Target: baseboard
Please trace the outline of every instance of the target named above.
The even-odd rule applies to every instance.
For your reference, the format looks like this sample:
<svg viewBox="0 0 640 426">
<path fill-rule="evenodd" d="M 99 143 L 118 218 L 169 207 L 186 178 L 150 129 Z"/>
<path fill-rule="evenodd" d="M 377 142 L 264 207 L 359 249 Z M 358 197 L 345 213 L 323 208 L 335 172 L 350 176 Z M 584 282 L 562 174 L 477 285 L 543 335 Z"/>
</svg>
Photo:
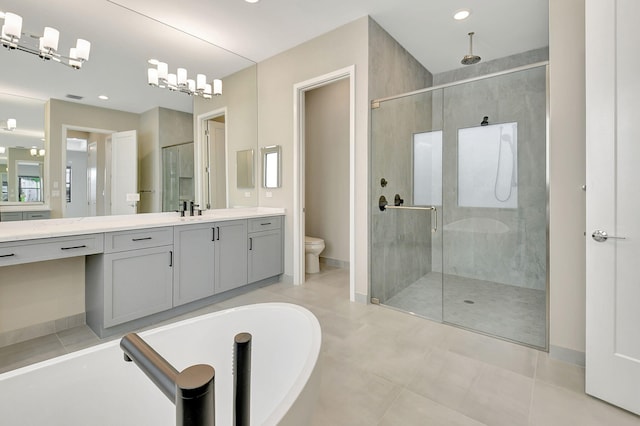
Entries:
<svg viewBox="0 0 640 426">
<path fill-rule="evenodd" d="M 349 269 L 350 265 L 348 261 L 343 261 L 341 260 L 324 257 L 321 256 L 319 259 L 320 262 L 325 264 L 329 266 L 340 268 Z"/>
<path fill-rule="evenodd" d="M 584 367 L 586 363 L 585 359 L 585 353 L 571 349 L 550 345 L 549 348 L 549 356 L 554 359 Z"/>
<path fill-rule="evenodd" d="M 282 274 L 280 277 L 280 282 L 287 284 L 293 284 L 293 276 L 291 275 Z"/>
<path fill-rule="evenodd" d="M 355 292 L 355 302 L 358 303 L 366 304 L 370 303 L 368 295 Z"/>
<path fill-rule="evenodd" d="M 58 332 L 86 324 L 86 317 L 84 312 L 77 314 L 21 328 L 0 333 L 0 348 L 29 340 Z"/>
</svg>

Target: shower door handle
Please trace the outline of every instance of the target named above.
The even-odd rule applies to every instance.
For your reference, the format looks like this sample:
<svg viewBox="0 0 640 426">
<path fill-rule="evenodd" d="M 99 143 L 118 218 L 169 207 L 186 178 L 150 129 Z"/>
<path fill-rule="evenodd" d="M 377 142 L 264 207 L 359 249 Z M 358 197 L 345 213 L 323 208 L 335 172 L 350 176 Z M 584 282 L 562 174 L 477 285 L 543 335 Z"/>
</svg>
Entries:
<svg viewBox="0 0 640 426">
<path fill-rule="evenodd" d="M 595 230 L 592 234 L 592 238 L 597 242 L 604 242 L 608 240 L 606 239 L 619 239 L 623 240 L 627 238 L 625 237 L 620 237 L 612 236 L 608 235 L 606 231 L 599 230 Z"/>
<path fill-rule="evenodd" d="M 433 233 L 437 232 L 438 214 L 437 208 L 434 206 L 432 206 L 432 213 L 434 213 L 435 219 L 435 220 L 433 223 L 432 229 L 432 233 Z"/>
</svg>

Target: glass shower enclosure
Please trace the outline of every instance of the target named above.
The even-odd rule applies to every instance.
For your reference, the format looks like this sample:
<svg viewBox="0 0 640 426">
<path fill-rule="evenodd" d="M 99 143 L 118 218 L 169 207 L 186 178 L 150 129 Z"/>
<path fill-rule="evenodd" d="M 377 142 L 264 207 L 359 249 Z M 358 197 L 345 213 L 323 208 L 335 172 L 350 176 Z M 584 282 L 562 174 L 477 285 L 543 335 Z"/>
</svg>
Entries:
<svg viewBox="0 0 640 426">
<path fill-rule="evenodd" d="M 424 317 L 539 348 L 547 348 L 547 223 L 547 112 L 546 65 L 537 65 L 381 100 L 372 111 L 372 173 L 371 192 L 374 205 L 371 212 L 371 293 L 373 301 Z"/>
</svg>

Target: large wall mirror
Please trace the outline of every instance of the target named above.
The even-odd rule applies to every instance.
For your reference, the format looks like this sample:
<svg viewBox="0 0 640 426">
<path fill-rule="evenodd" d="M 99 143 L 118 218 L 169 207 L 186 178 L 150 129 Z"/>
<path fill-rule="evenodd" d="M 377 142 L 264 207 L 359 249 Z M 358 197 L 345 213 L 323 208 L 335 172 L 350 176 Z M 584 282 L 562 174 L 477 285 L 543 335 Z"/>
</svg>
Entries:
<svg viewBox="0 0 640 426">
<path fill-rule="evenodd" d="M 60 33 L 58 52 L 66 56 L 79 38 L 91 41 L 90 57 L 79 70 L 18 50 L 0 49 L 0 62 L 5 65 L 0 76 L 0 179 L 2 186 L 0 205 L 44 204 L 52 209 L 51 217 L 91 216 L 109 214 L 109 178 L 124 171 L 108 168 L 119 144 L 136 144 L 137 170 L 131 173 L 139 199 L 132 212 L 142 213 L 178 210 L 175 202 L 188 197 L 207 209 L 257 205 L 257 191 L 240 190 L 236 181 L 236 151 L 257 148 L 257 67 L 254 62 L 139 13 L 125 1 L 86 1 L 73 3 L 74 13 L 69 13 L 68 2 L 57 0 L 44 2 L 7 0 L 0 7 L 1 11 L 15 13 L 23 17 L 21 42 L 37 46 L 38 40 L 29 35 L 42 35 L 44 26 L 55 27 Z M 150 58 L 168 63 L 169 72 L 176 73 L 177 67 L 185 68 L 190 79 L 204 73 L 209 83 L 214 79 L 223 79 L 223 94 L 209 99 L 151 86 L 147 82 Z M 34 186 L 37 180 L 39 189 L 20 195 L 24 185 Z M 172 178 L 183 185 L 176 189 L 171 186 Z M 11 165 L 19 155 L 20 167 Z M 176 190 L 176 194 L 165 198 L 165 193 Z"/>
</svg>

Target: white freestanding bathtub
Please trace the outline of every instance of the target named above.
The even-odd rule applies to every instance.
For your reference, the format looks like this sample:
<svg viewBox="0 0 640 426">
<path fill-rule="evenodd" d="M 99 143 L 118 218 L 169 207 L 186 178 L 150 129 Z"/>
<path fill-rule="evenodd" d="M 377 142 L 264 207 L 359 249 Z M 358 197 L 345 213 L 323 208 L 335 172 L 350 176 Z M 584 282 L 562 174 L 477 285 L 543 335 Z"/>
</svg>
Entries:
<svg viewBox="0 0 640 426">
<path fill-rule="evenodd" d="M 244 331 L 252 334 L 251 397 L 251 425 L 309 425 L 316 400 L 319 383 L 319 369 L 318 362 L 321 343 L 321 331 L 318 321 L 308 310 L 296 305 L 281 303 L 266 303 L 240 307 L 213 313 L 139 333 L 142 338 L 179 371 L 195 364 L 209 364 L 215 368 L 215 395 L 216 425 L 231 426 L 233 400 L 232 357 L 235 335 Z M 109 425 L 175 425 L 175 407 L 169 400 L 134 363 L 124 362 L 119 339 L 12 371 L 0 375 L 0 425 Z"/>
</svg>

